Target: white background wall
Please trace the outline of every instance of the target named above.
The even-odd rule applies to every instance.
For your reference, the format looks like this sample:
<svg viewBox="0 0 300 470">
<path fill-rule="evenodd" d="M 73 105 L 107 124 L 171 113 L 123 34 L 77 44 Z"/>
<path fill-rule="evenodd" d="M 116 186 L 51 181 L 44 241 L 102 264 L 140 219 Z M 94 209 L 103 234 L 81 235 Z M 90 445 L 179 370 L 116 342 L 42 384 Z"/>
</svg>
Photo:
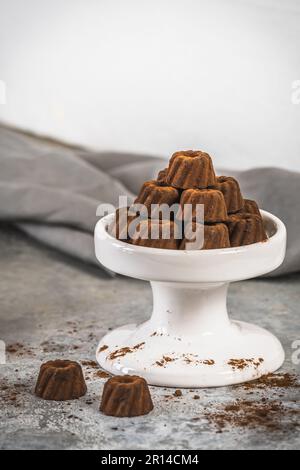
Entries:
<svg viewBox="0 0 300 470">
<path fill-rule="evenodd" d="M 300 0 L 65 0 L 0 0 L 0 78 L 7 83 L 7 103 L 0 106 L 0 119 L 6 122 L 99 149 L 106 149 L 153 153 L 167 156 L 175 150 L 183 148 L 202 148 L 211 153 L 219 166 L 246 168 L 258 165 L 276 165 L 300 169 L 300 106 L 291 102 L 292 82 L 300 78 Z"/>
</svg>

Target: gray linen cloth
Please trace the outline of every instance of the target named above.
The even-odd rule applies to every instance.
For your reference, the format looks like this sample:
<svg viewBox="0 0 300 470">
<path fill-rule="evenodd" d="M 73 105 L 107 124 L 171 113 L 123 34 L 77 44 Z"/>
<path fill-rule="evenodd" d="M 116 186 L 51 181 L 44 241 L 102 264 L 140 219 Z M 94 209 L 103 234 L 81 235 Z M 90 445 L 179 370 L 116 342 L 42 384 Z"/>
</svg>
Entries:
<svg viewBox="0 0 300 470">
<path fill-rule="evenodd" d="M 166 166 L 166 159 L 133 154 L 106 152 L 94 152 L 66 146 L 0 126 L 0 221 L 10 221 L 34 238 L 56 249 L 88 262 L 99 265 L 94 255 L 93 232 L 97 220 L 96 209 L 100 203 L 110 203 L 117 207 L 119 195 L 126 195 L 131 203 L 143 181 L 153 178 L 161 168 Z M 274 168 L 263 168 L 244 171 L 219 170 L 218 173 L 234 175 L 239 180 L 244 196 L 256 200 L 260 206 L 276 215 L 286 224 L 288 232 L 288 245 L 286 258 L 282 266 L 271 274 L 271 276 L 296 272 L 300 269 L 300 244 L 299 239 L 300 225 L 299 208 L 300 173 Z"/>
</svg>

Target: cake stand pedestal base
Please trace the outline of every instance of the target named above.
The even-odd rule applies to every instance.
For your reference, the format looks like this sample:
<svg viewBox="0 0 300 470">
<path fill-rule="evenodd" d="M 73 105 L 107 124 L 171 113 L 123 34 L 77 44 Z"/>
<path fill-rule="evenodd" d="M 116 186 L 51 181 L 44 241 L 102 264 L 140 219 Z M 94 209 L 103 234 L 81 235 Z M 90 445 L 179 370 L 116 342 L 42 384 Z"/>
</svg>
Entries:
<svg viewBox="0 0 300 470">
<path fill-rule="evenodd" d="M 153 294 L 153 312 L 151 318 L 141 325 L 128 325 L 112 331 L 101 340 L 96 353 L 97 360 L 101 367 L 113 374 L 134 374 L 144 377 L 149 384 L 163 386 L 192 388 L 222 386 L 250 381 L 278 369 L 284 361 L 284 351 L 278 339 L 266 330 L 248 323 L 229 320 L 226 305 L 228 283 L 198 283 L 158 282 L 151 282 Z"/>
</svg>

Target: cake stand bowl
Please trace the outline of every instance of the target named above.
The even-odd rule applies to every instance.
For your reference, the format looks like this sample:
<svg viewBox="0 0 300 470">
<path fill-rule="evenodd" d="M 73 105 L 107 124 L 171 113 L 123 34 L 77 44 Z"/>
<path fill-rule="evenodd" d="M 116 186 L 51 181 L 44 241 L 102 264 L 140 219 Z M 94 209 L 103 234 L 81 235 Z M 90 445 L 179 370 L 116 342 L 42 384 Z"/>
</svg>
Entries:
<svg viewBox="0 0 300 470">
<path fill-rule="evenodd" d="M 96 357 L 101 367 L 113 374 L 132 374 L 142 376 L 152 385 L 193 388 L 222 386 L 250 381 L 277 370 L 284 362 L 284 352 L 280 342 L 273 334 L 258 326 L 246 322 L 229 320 L 226 303 L 229 282 L 245 280 L 271 272 L 281 264 L 285 256 L 286 242 L 286 230 L 284 224 L 275 216 L 265 211 L 261 211 L 268 237 L 266 241 L 234 248 L 192 251 L 160 249 L 132 245 L 116 239 L 108 233 L 107 228 L 116 215 L 111 214 L 98 221 L 95 230 L 95 245 L 96 257 L 102 265 L 117 273 L 150 282 L 153 294 L 153 311 L 150 319 L 139 325 L 131 324 L 113 330 L 102 338 L 97 348 Z M 251 308 L 252 298 L 247 299 Z"/>
</svg>

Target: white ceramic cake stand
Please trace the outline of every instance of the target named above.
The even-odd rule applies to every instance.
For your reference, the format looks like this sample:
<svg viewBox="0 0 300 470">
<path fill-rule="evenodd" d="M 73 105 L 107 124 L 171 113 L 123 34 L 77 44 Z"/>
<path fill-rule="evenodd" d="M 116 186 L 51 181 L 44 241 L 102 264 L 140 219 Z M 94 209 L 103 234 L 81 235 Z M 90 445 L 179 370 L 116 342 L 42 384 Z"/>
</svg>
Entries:
<svg viewBox="0 0 300 470">
<path fill-rule="evenodd" d="M 269 240 L 237 248 L 196 251 L 183 251 L 149 248 L 131 245 L 115 239 L 107 233 L 107 227 L 114 217 L 114 213 L 103 218 L 97 224 L 95 230 L 95 242 L 96 256 L 101 263 L 112 271 L 131 277 L 150 281 L 153 293 L 153 312 L 151 318 L 141 325 L 128 325 L 114 330 L 103 337 L 97 349 L 96 358 L 102 367 L 113 374 L 136 374 L 142 376 L 152 385 L 189 388 L 221 386 L 249 381 L 276 370 L 281 366 L 284 360 L 284 351 L 278 339 L 263 328 L 248 323 L 229 320 L 226 304 L 227 290 L 230 282 L 248 279 L 270 272 L 281 264 L 285 256 L 286 240 L 286 230 L 284 225 L 276 216 L 261 210 Z M 251 308 L 252 298 L 247 299 Z M 129 291 L 128 301 L 132 300 Z"/>
</svg>

